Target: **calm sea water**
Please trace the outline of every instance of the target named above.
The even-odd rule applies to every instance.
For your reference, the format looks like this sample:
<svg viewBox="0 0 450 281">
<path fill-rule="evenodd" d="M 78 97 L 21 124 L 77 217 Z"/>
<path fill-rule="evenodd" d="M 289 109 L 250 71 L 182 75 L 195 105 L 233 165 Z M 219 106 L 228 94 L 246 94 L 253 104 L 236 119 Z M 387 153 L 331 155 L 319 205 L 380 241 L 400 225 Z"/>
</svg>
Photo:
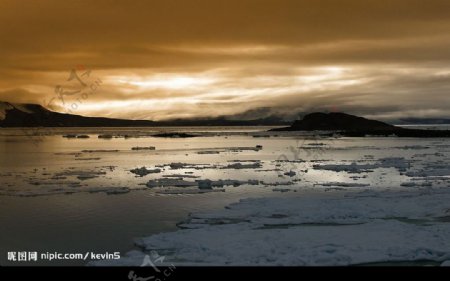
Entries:
<svg viewBox="0 0 450 281">
<path fill-rule="evenodd" d="M 413 160 L 419 154 L 448 153 L 448 141 L 441 139 L 354 138 L 320 139 L 296 135 L 263 136 L 267 128 L 226 128 L 114 128 L 56 128 L 46 132 L 45 137 L 30 137 L 26 130 L 16 129 L 0 129 L 0 265 L 26 265 L 30 263 L 13 263 L 7 261 L 7 251 L 25 251 L 75 253 L 84 253 L 90 251 L 97 253 L 125 252 L 133 248 L 133 239 L 161 232 L 176 230 L 176 224 L 184 219 L 192 212 L 201 212 L 219 209 L 242 198 L 266 196 L 291 196 L 292 192 L 277 192 L 276 188 L 295 186 L 313 187 L 320 182 L 356 182 L 351 176 L 329 171 L 317 171 L 312 168 L 313 164 L 359 161 L 369 161 L 385 157 L 402 157 Z M 225 192 L 214 192 L 202 194 L 182 194 L 186 190 L 198 190 L 198 188 L 146 188 L 147 181 L 182 175 L 187 180 L 209 179 L 213 180 L 228 179 L 243 181 L 254 180 L 262 181 L 267 184 L 230 186 L 224 188 Z M 364 178 L 358 178 L 357 182 L 370 184 L 370 188 L 382 188 L 399 187 L 407 178 L 395 169 L 385 169 L 372 173 Z M 96 136 L 101 133 L 140 134 L 153 133 L 157 131 L 196 132 L 200 137 L 183 139 L 151 137 L 100 139 Z M 161 167 L 161 173 L 151 174 L 144 177 L 137 177 L 129 170 L 143 166 L 150 168 Z M 86 261 L 38 261 L 38 265 L 84 265 Z M 235 163 L 250 164 L 257 161 L 262 164 L 260 168 L 230 169 L 225 166 Z M 68 139 L 61 136 L 70 133 L 88 134 L 90 139 Z M 194 166 L 175 169 L 167 167 L 171 163 L 187 163 Z M 102 191 L 112 191 L 126 187 L 131 191 L 124 194 L 108 194 Z M 137 147 L 156 146 L 154 151 L 134 151 L 131 147 Z M 304 172 L 292 177 L 283 174 L 291 170 Z M 92 178 L 78 178 L 88 172 L 95 173 Z M 261 144 L 262 150 L 246 149 Z M 165 194 L 166 190 L 176 194 Z"/>
</svg>

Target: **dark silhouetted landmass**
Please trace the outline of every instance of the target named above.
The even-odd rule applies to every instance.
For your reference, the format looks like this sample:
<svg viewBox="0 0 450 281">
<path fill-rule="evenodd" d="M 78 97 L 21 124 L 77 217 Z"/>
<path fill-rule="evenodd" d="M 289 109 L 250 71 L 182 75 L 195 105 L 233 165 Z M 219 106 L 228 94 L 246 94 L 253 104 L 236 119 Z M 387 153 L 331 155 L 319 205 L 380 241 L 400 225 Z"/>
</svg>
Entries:
<svg viewBox="0 0 450 281">
<path fill-rule="evenodd" d="M 355 137 L 363 137 L 368 135 L 381 136 L 415 137 L 450 137 L 450 131 L 446 130 L 430 130 L 408 129 L 388 124 L 380 121 L 368 119 L 344 113 L 312 113 L 307 115 L 301 120 L 297 120 L 289 127 L 274 129 L 270 131 L 339 131 L 340 134 L 344 136 Z"/>
<path fill-rule="evenodd" d="M 3 103 L 4 109 L 4 114 L 3 119 L 0 117 L 0 127 L 98 127 L 116 127 L 139 126 L 154 126 L 153 121 L 139 120 L 128 120 L 97 117 L 85 117 L 77 115 L 59 113 L 50 111 L 39 105 L 31 104 L 23 104 L 19 105 L 6 103 Z"/>
<path fill-rule="evenodd" d="M 312 113 L 305 116 L 302 120 L 298 120 L 293 123 L 290 127 L 281 129 L 286 130 L 296 131 L 331 130 L 338 130 L 349 131 L 353 130 L 357 131 L 362 130 L 395 130 L 396 127 L 380 121 L 366 119 L 362 117 L 359 117 L 343 113 Z"/>
<path fill-rule="evenodd" d="M 39 105 L 33 104 L 15 104 L 4 102 L 0 102 L 0 127 L 146 127 L 179 126 L 272 126 L 285 125 L 290 124 L 285 121 L 275 116 L 270 116 L 262 119 L 248 120 L 231 120 L 226 117 L 209 118 L 201 119 L 180 119 L 164 121 L 134 120 L 119 119 L 99 117 L 88 117 L 77 115 L 60 113 L 51 111 Z"/>
</svg>

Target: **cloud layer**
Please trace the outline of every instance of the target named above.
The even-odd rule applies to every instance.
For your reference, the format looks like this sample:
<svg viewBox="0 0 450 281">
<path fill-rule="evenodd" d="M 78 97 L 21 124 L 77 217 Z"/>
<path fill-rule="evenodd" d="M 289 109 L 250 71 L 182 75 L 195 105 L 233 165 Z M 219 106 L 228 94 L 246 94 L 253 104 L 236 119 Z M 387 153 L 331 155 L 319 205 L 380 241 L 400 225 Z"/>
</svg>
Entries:
<svg viewBox="0 0 450 281">
<path fill-rule="evenodd" d="M 450 68 L 450 19 L 448 15 L 450 2 L 446 0 L 394 0 L 390 1 L 328 0 L 210 0 L 102 1 L 4 1 L 0 2 L 0 100 L 45 103 L 55 97 L 55 86 L 60 85 L 69 90 L 79 86 L 76 80 L 67 81 L 72 68 L 81 74 L 86 69 L 92 70 L 89 76 L 82 77 L 86 83 L 101 79 L 101 87 L 86 97 L 78 93 L 66 98 L 64 106 L 58 98 L 52 100 L 60 111 L 76 102 L 76 113 L 93 116 L 107 116 L 137 119 L 165 119 L 239 114 L 247 111 L 260 112 L 259 108 L 267 108 L 267 112 L 290 115 L 303 111 L 324 110 L 339 110 L 371 117 L 389 119 L 409 116 L 432 117 L 448 117 Z"/>
</svg>

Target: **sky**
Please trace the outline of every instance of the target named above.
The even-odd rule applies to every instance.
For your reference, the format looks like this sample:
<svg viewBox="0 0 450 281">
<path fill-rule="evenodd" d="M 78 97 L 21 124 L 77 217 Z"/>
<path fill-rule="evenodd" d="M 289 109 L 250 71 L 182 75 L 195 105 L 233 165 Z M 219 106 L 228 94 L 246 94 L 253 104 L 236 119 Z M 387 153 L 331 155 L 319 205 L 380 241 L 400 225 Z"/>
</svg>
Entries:
<svg viewBox="0 0 450 281">
<path fill-rule="evenodd" d="M 26 0 L 20 1 L 0 0 L 0 100 L 18 103 L 38 103 L 52 110 L 90 116 L 160 120 L 179 118 L 197 118 L 236 115 L 252 119 L 274 114 L 291 117 L 301 112 L 324 111 L 340 111 L 383 120 L 411 117 L 450 117 L 450 0 L 180 0 L 118 0 L 74 1 Z"/>
</svg>

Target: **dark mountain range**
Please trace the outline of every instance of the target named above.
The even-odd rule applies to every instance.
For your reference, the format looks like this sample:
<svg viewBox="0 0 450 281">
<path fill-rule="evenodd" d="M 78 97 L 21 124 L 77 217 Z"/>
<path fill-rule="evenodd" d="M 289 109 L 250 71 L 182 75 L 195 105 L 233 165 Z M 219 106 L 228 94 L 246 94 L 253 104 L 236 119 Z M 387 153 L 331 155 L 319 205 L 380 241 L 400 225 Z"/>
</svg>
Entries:
<svg viewBox="0 0 450 281">
<path fill-rule="evenodd" d="M 127 120 L 96 117 L 85 117 L 77 115 L 59 113 L 48 110 L 40 105 L 32 104 L 21 104 L 1 103 L 0 112 L 0 127 L 97 127 L 95 126 L 104 127 L 137 126 L 154 126 L 153 121 L 137 120 Z"/>
<path fill-rule="evenodd" d="M 214 118 L 196 119 L 180 119 L 164 121 L 134 120 L 119 119 L 99 117 L 88 117 L 77 115 L 60 113 L 51 111 L 37 104 L 15 104 L 4 102 L 0 102 L 0 127 L 137 127 L 160 126 L 260 126 L 269 126 L 288 125 L 289 123 L 276 116 L 270 116 L 262 119 L 244 120 L 239 120 L 226 116 Z"/>
</svg>

